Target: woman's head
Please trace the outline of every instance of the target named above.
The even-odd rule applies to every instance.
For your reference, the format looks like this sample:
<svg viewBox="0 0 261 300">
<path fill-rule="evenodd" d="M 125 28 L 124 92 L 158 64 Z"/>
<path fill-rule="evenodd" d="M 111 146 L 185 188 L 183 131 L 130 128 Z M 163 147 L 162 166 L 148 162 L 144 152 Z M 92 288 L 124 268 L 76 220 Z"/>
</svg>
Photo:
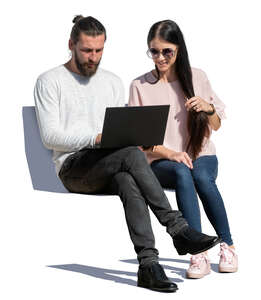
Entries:
<svg viewBox="0 0 261 300">
<path fill-rule="evenodd" d="M 148 49 L 149 47 L 148 53 L 153 59 L 158 73 L 167 68 L 172 68 L 176 73 L 181 84 L 185 94 L 188 99 L 194 96 L 194 92 L 192 84 L 192 78 L 191 69 L 188 56 L 187 50 L 183 36 L 183 35 L 179 27 L 174 21 L 170 20 L 164 20 L 153 24 L 149 31 L 147 39 Z M 160 54 L 155 60 L 153 56 L 153 51 L 159 51 L 163 54 L 164 49 L 170 49 L 174 50 L 173 57 L 169 58 Z M 162 45 L 163 48 L 159 49 Z M 162 63 L 162 66 L 159 64 Z M 175 65 L 175 68 L 172 67 Z"/>
<path fill-rule="evenodd" d="M 153 24 L 148 33 L 147 42 L 149 49 L 153 48 L 153 47 L 157 42 L 161 41 L 162 45 L 165 44 L 165 46 L 169 45 L 169 48 L 176 49 L 175 53 L 173 57 L 169 62 L 168 66 L 171 67 L 171 65 L 175 64 L 175 71 L 180 81 L 185 94 L 189 98 L 194 96 L 194 92 L 192 82 L 188 77 L 192 77 L 191 73 L 191 69 L 188 56 L 187 48 L 184 40 L 183 35 L 178 25 L 174 21 L 170 20 L 165 20 Z M 156 66 L 156 70 L 160 73 L 159 62 L 154 60 Z M 188 84 L 183 84 L 184 81 Z M 161 48 L 156 50 L 162 50 Z M 162 59 L 163 55 L 160 56 Z"/>
<path fill-rule="evenodd" d="M 183 36 L 183 35 L 178 25 L 173 20 L 163 20 L 152 25 L 149 31 L 147 39 L 148 49 L 148 55 L 153 58 L 158 76 L 156 83 L 160 80 L 160 73 L 170 70 L 172 72 L 174 72 L 178 79 L 183 90 L 185 98 L 190 98 L 195 96 L 192 80 L 192 73 L 189 61 L 187 50 Z M 187 150 L 191 153 L 193 158 L 195 159 L 201 150 L 204 138 L 209 136 L 208 118 L 205 112 L 201 112 L 197 113 L 193 111 L 190 111 L 188 117 L 188 124 L 189 140 L 187 146 Z"/>
<path fill-rule="evenodd" d="M 181 32 L 177 24 L 170 20 L 165 20 L 156 23 L 152 26 L 148 34 L 147 40 L 148 48 L 149 48 L 148 53 L 153 59 L 156 65 L 160 69 L 160 65 L 158 62 L 160 58 L 166 60 L 169 67 L 173 65 L 176 61 L 179 48 L 180 44 L 184 44 L 184 40 Z M 181 51 L 183 48 L 181 45 Z"/>
<path fill-rule="evenodd" d="M 147 52 L 148 56 L 152 58 L 155 64 L 155 65 L 160 73 L 170 72 L 174 72 L 173 71 L 175 67 L 176 58 L 177 58 L 178 47 L 176 44 L 170 43 L 164 40 L 157 37 L 155 37 L 150 43 L 149 48 Z"/>
</svg>

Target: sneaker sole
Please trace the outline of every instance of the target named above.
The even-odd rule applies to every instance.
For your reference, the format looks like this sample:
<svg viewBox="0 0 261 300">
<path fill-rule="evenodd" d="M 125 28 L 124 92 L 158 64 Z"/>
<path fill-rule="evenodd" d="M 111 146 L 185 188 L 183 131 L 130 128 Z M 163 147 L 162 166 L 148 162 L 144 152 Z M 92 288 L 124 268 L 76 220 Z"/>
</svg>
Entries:
<svg viewBox="0 0 261 300">
<path fill-rule="evenodd" d="M 198 274 L 188 273 L 187 271 L 186 275 L 186 278 L 189 279 L 200 279 L 207 275 L 208 275 L 212 272 L 208 271 L 210 272 L 203 274 Z"/>
<path fill-rule="evenodd" d="M 222 273 L 233 273 L 238 271 L 238 268 L 236 267 L 234 268 L 219 268 L 219 272 Z"/>
</svg>

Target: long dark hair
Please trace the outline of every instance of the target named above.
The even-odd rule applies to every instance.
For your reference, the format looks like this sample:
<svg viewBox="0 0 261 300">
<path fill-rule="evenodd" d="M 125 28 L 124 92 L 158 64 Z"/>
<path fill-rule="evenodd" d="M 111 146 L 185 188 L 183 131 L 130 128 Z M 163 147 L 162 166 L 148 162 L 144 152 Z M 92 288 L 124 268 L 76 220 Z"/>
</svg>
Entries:
<svg viewBox="0 0 261 300">
<path fill-rule="evenodd" d="M 195 96 L 192 80 L 192 73 L 187 51 L 183 35 L 178 25 L 173 21 L 169 20 L 165 20 L 155 23 L 150 29 L 148 34 L 147 43 L 150 48 L 150 42 L 156 37 L 168 42 L 178 45 L 178 49 L 177 56 L 175 63 L 175 70 L 184 93 L 184 94 L 188 99 Z M 188 151 L 192 154 L 192 158 L 195 159 L 201 150 L 203 142 L 205 136 L 209 137 L 210 134 L 208 118 L 207 114 L 204 112 L 196 112 L 193 110 L 188 111 L 188 120 L 187 127 L 189 135 L 189 139 L 187 143 L 186 151 Z M 156 81 L 151 84 L 157 83 L 160 79 L 160 75 L 157 66 L 155 66 L 158 77 Z"/>
</svg>

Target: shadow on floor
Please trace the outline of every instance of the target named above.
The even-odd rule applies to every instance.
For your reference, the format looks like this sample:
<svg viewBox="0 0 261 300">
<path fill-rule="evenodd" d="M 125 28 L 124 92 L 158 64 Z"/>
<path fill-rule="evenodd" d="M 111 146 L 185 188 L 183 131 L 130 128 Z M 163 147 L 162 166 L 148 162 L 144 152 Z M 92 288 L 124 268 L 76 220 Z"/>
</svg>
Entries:
<svg viewBox="0 0 261 300">
<path fill-rule="evenodd" d="M 108 280 L 119 283 L 123 284 L 127 284 L 133 286 L 137 285 L 136 279 L 137 275 L 137 272 L 132 272 L 112 269 L 108 269 L 85 265 L 75 264 L 67 264 L 63 265 L 49 265 L 48 267 L 65 270 L 80 273 L 101 279 Z M 172 259 L 164 258 L 160 258 L 159 260 L 161 264 L 165 270 L 169 270 L 179 276 L 185 278 L 186 269 L 182 268 L 174 267 L 168 264 L 166 265 L 161 262 L 188 263 L 190 262 L 187 260 Z M 136 264 L 138 270 L 138 261 L 135 259 L 129 259 L 125 260 L 119 260 L 122 262 L 127 263 Z M 179 283 L 185 281 L 181 279 L 169 277 L 169 279 L 176 283 Z M 127 276 L 134 277 L 133 279 L 125 278 L 121 276 Z"/>
<path fill-rule="evenodd" d="M 163 266 L 164 270 L 168 270 L 172 272 L 170 273 L 174 273 L 179 276 L 185 279 L 186 277 L 186 269 L 178 267 L 175 267 L 168 264 L 164 264 L 164 262 L 179 263 L 185 264 L 189 264 L 191 262 L 188 260 L 177 259 L 163 258 L 159 258 L 159 263 Z M 120 261 L 133 264 L 138 264 L 137 260 L 135 259 L 129 259 L 127 260 L 120 260 Z M 172 281 L 177 282 L 183 282 L 183 280 L 170 278 Z"/>
</svg>

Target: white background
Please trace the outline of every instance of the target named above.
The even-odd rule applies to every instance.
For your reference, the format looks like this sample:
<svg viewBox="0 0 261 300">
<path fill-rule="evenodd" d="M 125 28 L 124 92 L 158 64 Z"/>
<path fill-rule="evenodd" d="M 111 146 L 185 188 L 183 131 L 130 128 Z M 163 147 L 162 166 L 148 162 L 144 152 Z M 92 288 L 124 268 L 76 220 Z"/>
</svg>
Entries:
<svg viewBox="0 0 261 300">
<path fill-rule="evenodd" d="M 1 232 L 1 287 L 2 299 L 99 299 L 105 297 L 117 299 L 139 297 L 145 299 L 167 298 L 186 299 L 190 297 L 204 299 L 232 298 L 242 296 L 257 300 L 259 293 L 260 207 L 260 150 L 259 146 L 260 126 L 260 56 L 261 52 L 260 33 L 261 23 L 258 1 L 188 1 L 184 0 L 146 1 L 55 1 L 8 1 L 0 8 L 1 36 L 1 112 L 0 124 L 1 132 L 1 206 L 0 212 Z M 71 21 L 76 14 L 91 15 L 100 20 L 106 26 L 108 37 L 101 66 L 119 75 L 124 81 L 127 102 L 129 85 L 132 79 L 152 69 L 152 62 L 145 56 L 147 32 L 154 22 L 165 19 L 173 19 L 179 24 L 184 34 L 192 66 L 203 69 L 207 74 L 214 90 L 227 106 L 227 120 L 223 122 L 221 130 L 213 134 L 220 164 L 218 182 L 227 209 L 232 233 L 239 257 L 239 272 L 235 274 L 220 274 L 215 271 L 218 260 L 218 247 L 210 250 L 214 271 L 202 280 L 188 280 L 183 277 L 189 256 L 179 257 L 163 227 L 151 216 L 160 256 L 168 260 L 163 261 L 168 276 L 178 283 L 179 291 L 174 295 L 166 295 L 135 287 L 137 264 L 119 261 L 136 258 L 128 235 L 121 203 L 117 197 L 100 197 L 42 192 L 33 190 L 24 151 L 22 107 L 34 105 L 32 92 L 37 76 L 47 70 L 65 62 L 69 59 L 68 40 L 72 25 Z M 119 283 L 78 272 L 72 272 L 46 266 L 74 264 L 81 265 L 84 271 L 93 267 L 107 269 L 115 276 L 115 270 L 133 273 L 119 276 Z M 203 212 L 202 218 L 204 233 L 215 234 Z M 130 279 L 134 285 L 122 283 L 122 278 Z M 174 194 L 170 194 L 170 202 L 176 207 Z"/>
</svg>

